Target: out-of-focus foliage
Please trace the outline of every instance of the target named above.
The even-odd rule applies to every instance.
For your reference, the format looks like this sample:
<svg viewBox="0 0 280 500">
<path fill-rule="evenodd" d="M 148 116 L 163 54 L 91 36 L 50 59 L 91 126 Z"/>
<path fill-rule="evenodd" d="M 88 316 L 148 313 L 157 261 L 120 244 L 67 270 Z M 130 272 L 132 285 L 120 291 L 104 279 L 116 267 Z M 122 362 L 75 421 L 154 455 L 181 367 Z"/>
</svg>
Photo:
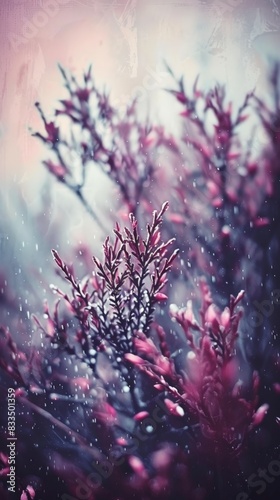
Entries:
<svg viewBox="0 0 280 500">
<path fill-rule="evenodd" d="M 279 417 L 277 406 L 280 390 L 279 337 L 280 269 L 278 253 L 280 249 L 279 66 L 275 66 L 270 77 L 272 99 L 266 101 L 253 93 L 248 94 L 239 108 L 228 102 L 224 86 L 202 91 L 197 80 L 190 90 L 169 71 L 175 86 L 169 91 L 180 107 L 181 137 L 168 137 L 163 128 L 139 121 L 136 101 L 130 103 L 124 116 L 114 109 L 107 94 L 98 90 L 89 69 L 81 83 L 61 69 L 68 96 L 60 102 L 52 120 L 48 120 L 37 102 L 45 131 L 34 133 L 51 152 L 44 164 L 48 171 L 81 201 L 80 210 L 87 210 L 92 217 L 92 228 L 106 224 L 87 196 L 94 168 L 96 183 L 101 172 L 109 178 L 117 202 L 111 202 L 117 219 L 112 238 L 106 237 L 103 247 L 103 257 L 90 259 L 86 244 L 75 261 L 67 264 L 59 250 L 52 251 L 60 284 L 51 284 L 51 290 L 59 298 L 52 306 L 45 302 L 40 313 L 34 310 L 33 324 L 39 343 L 30 338 L 31 319 L 20 323 L 18 332 L 12 331 L 14 323 L 1 329 L 1 396 L 5 401 L 8 386 L 15 389 L 17 415 L 17 492 L 21 500 L 57 498 L 62 500 L 165 499 L 236 499 L 240 493 L 248 491 L 247 477 L 279 457 Z M 1 412 L 1 495 L 5 498 L 8 482 L 7 415 Z M 244 140 L 246 125 L 253 116 L 266 135 L 266 144 L 253 154 L 253 133 L 249 141 Z M 1 292 L 4 307 L 12 308 L 17 302 L 4 285 Z M 277 477 L 266 484 L 268 498 L 275 498 Z"/>
</svg>

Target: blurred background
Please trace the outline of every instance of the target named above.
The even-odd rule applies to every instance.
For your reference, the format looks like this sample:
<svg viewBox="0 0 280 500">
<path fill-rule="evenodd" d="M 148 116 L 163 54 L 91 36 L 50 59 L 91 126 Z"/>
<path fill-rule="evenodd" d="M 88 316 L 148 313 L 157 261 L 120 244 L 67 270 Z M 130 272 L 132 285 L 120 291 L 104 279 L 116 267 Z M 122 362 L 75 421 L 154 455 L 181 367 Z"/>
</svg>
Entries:
<svg viewBox="0 0 280 500">
<path fill-rule="evenodd" d="M 172 128 L 177 119 L 165 103 L 166 96 L 162 90 L 168 83 L 164 59 L 179 77 L 182 73 L 191 84 L 199 73 L 201 84 L 208 87 L 217 81 L 226 83 L 230 94 L 238 101 L 248 89 L 263 86 L 268 59 L 279 57 L 280 35 L 279 0 L 206 0 L 180 1 L 162 0 L 158 1 L 138 0 L 1 0 L 1 175 L 2 183 L 17 183 L 31 206 L 35 201 L 36 194 L 28 189 L 31 184 L 40 182 L 42 175 L 40 161 L 44 156 L 43 146 L 31 137 L 29 126 L 36 130 L 41 124 L 33 102 L 40 101 L 48 114 L 63 94 L 61 75 L 57 68 L 57 62 L 74 71 L 78 77 L 91 63 L 97 84 L 106 85 L 116 104 L 124 106 L 133 95 L 138 95 L 141 107 Z"/>
<path fill-rule="evenodd" d="M 174 101 L 162 89 L 170 87 L 170 78 L 164 65 L 165 60 L 178 77 L 185 75 L 186 83 L 191 85 L 199 73 L 202 88 L 208 88 L 217 82 L 226 84 L 229 95 L 238 106 L 247 91 L 256 88 L 257 92 L 265 92 L 268 64 L 279 57 L 280 37 L 280 0 L 207 0 L 203 1 L 139 0 L 1 0 L 1 77 L 0 81 L 1 95 L 0 147 L 1 169 L 1 197 L 0 244 L 3 287 L 7 286 L 4 270 L 11 269 L 10 290 L 24 288 L 21 295 L 27 303 L 26 292 L 34 282 L 34 272 L 46 278 L 41 280 L 45 292 L 47 285 L 46 271 L 51 262 L 50 249 L 56 240 L 67 244 L 104 240 L 102 232 L 96 225 L 90 235 L 84 233 L 88 223 L 86 212 L 77 209 L 77 203 L 64 187 L 51 179 L 42 165 L 42 160 L 47 158 L 46 148 L 29 131 L 42 130 L 42 123 L 34 104 L 38 100 L 51 120 L 53 109 L 64 94 L 58 63 L 74 72 L 78 78 L 91 63 L 96 84 L 110 92 L 114 104 L 121 110 L 137 94 L 139 105 L 139 111 L 144 116 L 148 114 L 154 121 L 163 123 L 172 134 L 178 126 L 178 116 L 174 109 Z M 95 205 L 110 211 L 112 203 L 103 179 L 97 176 L 92 187 Z M 56 231 L 59 223 L 59 239 Z"/>
</svg>

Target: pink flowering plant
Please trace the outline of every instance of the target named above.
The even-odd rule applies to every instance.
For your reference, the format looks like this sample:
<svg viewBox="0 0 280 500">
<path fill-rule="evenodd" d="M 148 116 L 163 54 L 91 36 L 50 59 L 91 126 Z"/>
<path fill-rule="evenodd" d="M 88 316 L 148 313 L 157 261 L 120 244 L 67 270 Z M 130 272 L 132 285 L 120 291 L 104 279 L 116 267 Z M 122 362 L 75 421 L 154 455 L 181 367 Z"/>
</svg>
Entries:
<svg viewBox="0 0 280 500">
<path fill-rule="evenodd" d="M 15 493 L 20 500 L 43 500 L 51 498 L 65 500 L 170 500 L 174 498 L 200 500 L 244 500 L 252 492 L 258 494 L 257 485 L 246 479 L 279 456 L 279 411 L 277 406 L 280 390 L 278 305 L 280 296 L 279 153 L 279 68 L 276 64 L 270 78 L 272 100 L 266 101 L 251 91 L 237 110 L 227 99 L 225 86 L 203 91 L 196 80 L 191 90 L 168 69 L 175 86 L 168 93 L 179 102 L 182 137 L 169 136 L 163 127 L 139 120 L 136 100 L 129 104 L 123 116 L 112 105 L 108 94 L 99 90 L 89 69 L 81 82 L 61 68 L 68 97 L 60 101 L 52 119 L 47 119 L 40 104 L 36 103 L 43 122 L 43 131 L 34 133 L 51 152 L 44 165 L 49 173 L 76 197 L 91 217 L 93 228 L 104 228 L 106 220 L 88 196 L 92 173 L 107 177 L 115 199 L 111 207 L 117 214 L 112 236 L 105 237 L 101 257 L 98 251 L 90 259 L 90 243 L 86 236 L 78 256 L 64 247 L 58 234 L 44 241 L 53 257 L 56 275 L 44 277 L 53 295 L 33 309 L 33 317 L 23 321 L 17 310 L 17 301 L 8 290 L 9 277 L 3 279 L 1 306 L 6 312 L 6 325 L 1 326 L 1 397 L 7 398 L 7 388 L 12 388 L 15 395 L 17 454 Z M 11 487 L 11 470 L 7 448 L 7 415 L 1 411 L 0 497 L 7 498 Z M 256 113 L 266 138 L 262 148 L 252 153 L 253 138 L 245 142 L 242 128 Z M 265 485 L 268 498 L 277 498 L 277 475 Z"/>
<path fill-rule="evenodd" d="M 126 357 L 155 381 L 155 388 L 171 397 L 164 400 L 170 413 L 184 419 L 185 415 L 190 413 L 199 419 L 202 434 L 209 439 L 220 453 L 225 447 L 228 453 L 238 453 L 249 430 L 254 424 L 254 416 L 258 400 L 257 396 L 258 382 L 258 377 L 255 372 L 252 381 L 252 400 L 247 401 L 242 397 L 242 386 L 237 378 L 238 368 L 238 363 L 236 355 L 236 342 L 241 311 L 236 312 L 235 308 L 244 295 L 243 291 L 235 298 L 231 296 L 229 307 L 225 308 L 223 312 L 219 312 L 213 303 L 209 289 L 206 283 L 202 282 L 203 303 L 200 311 L 201 323 L 197 321 L 193 312 L 190 300 L 186 308 L 178 309 L 175 305 L 171 306 L 171 316 L 183 329 L 189 349 L 184 370 L 177 371 L 167 346 L 164 330 L 157 325 L 160 349 L 149 339 L 144 336 L 135 339 L 135 345 L 142 358 L 127 353 Z"/>
</svg>

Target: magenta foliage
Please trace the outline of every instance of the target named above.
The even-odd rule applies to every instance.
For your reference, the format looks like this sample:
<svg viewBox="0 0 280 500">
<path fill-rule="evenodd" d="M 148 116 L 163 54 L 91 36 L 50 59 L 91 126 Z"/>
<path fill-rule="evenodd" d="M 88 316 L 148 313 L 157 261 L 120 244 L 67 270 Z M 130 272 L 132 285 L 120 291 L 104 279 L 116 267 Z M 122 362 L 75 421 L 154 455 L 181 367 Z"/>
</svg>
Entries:
<svg viewBox="0 0 280 500">
<path fill-rule="evenodd" d="M 239 363 L 236 354 L 236 343 L 241 312 L 236 312 L 235 309 L 245 293 L 241 292 L 235 299 L 232 295 L 228 306 L 221 313 L 214 304 L 208 286 L 202 281 L 202 306 L 200 312 L 200 323 L 196 320 L 190 300 L 185 309 L 178 309 L 174 304 L 171 308 L 171 317 L 183 327 L 187 343 L 190 347 L 184 371 L 177 372 L 167 346 L 164 330 L 158 325 L 157 330 L 160 349 L 149 339 L 144 336 L 135 339 L 136 352 L 141 354 L 143 358 L 129 354 L 125 356 L 130 362 L 136 365 L 150 377 L 154 380 L 156 389 L 169 395 L 171 399 L 165 399 L 165 403 L 171 414 L 175 415 L 183 420 L 190 411 L 199 419 L 202 433 L 213 442 L 219 451 L 225 447 L 232 453 L 238 452 L 253 422 L 253 416 L 256 410 L 259 379 L 257 373 L 253 375 L 252 385 L 253 397 L 251 401 L 247 401 L 241 396 L 242 388 L 238 377 Z"/>
<path fill-rule="evenodd" d="M 80 86 L 73 76 L 68 76 L 64 69 L 60 68 L 69 97 L 65 100 L 60 100 L 60 108 L 55 110 L 55 117 L 62 116 L 68 120 L 69 128 L 69 135 L 64 137 L 56 123 L 57 119 L 53 121 L 47 121 L 39 103 L 35 103 L 44 122 L 45 135 L 37 132 L 33 134 L 52 150 L 53 158 L 44 162 L 50 173 L 77 195 L 91 215 L 96 219 L 96 214 L 84 196 L 83 192 L 90 169 L 97 165 L 102 172 L 106 173 L 117 187 L 130 212 L 136 213 L 137 205 L 145 199 L 145 187 L 156 173 L 154 157 L 156 148 L 166 140 L 161 129 L 152 128 L 148 123 L 144 124 L 136 118 L 136 101 L 131 103 L 124 117 L 119 116 L 118 110 L 113 108 L 106 92 L 99 91 L 94 82 L 91 73 L 91 68 L 84 76 L 83 82 Z M 73 168 L 74 156 L 76 161 Z"/>
<path fill-rule="evenodd" d="M 107 482 L 99 488 L 92 486 L 97 498 L 103 498 L 103 487 L 105 498 L 112 498 L 112 482 L 116 480 L 123 493 L 122 498 L 145 491 L 149 498 L 164 498 L 165 488 L 172 495 L 176 489 L 171 477 L 169 456 L 177 456 L 172 444 L 164 441 L 157 451 L 151 446 L 147 457 L 142 447 L 148 436 L 141 437 L 135 452 L 131 451 L 131 438 L 137 425 L 150 421 L 147 399 L 155 388 L 166 408 L 166 425 L 172 425 L 172 418 L 180 421 L 179 429 L 188 427 L 190 417 L 199 424 L 202 434 L 214 447 L 210 454 L 221 458 L 234 456 L 240 452 L 251 429 L 261 424 L 268 407 L 257 409 L 258 376 L 254 374 L 251 387 L 252 399 L 244 398 L 237 376 L 239 362 L 236 351 L 236 343 L 241 312 L 236 312 L 236 307 L 243 297 L 244 292 L 230 299 L 229 307 L 220 312 L 213 303 L 209 288 L 205 282 L 201 282 L 202 304 L 199 323 L 195 318 L 190 300 L 185 310 L 171 306 L 171 316 L 183 329 L 185 336 L 182 346 L 187 354 L 187 362 L 180 369 L 173 360 L 174 354 L 163 327 L 156 323 L 152 326 L 156 306 L 167 300 L 165 292 L 167 278 L 178 251 L 169 252 L 173 241 L 162 242 L 160 228 L 169 203 L 165 203 L 159 212 L 155 211 L 144 239 L 139 233 L 137 220 L 130 214 L 131 228 L 116 225 L 113 242 L 106 238 L 103 248 L 103 262 L 93 257 L 94 269 L 91 276 L 80 280 L 75 278 L 73 268 L 66 265 L 57 252 L 53 249 L 53 257 L 63 277 L 70 284 L 71 296 L 53 285 L 52 290 L 63 299 L 66 309 L 60 320 L 57 301 L 52 315 L 46 303 L 44 308 L 45 326 L 35 317 L 36 323 L 43 334 L 46 342 L 40 353 L 33 350 L 28 357 L 17 348 L 8 332 L 3 332 L 10 358 L 2 362 L 2 367 L 17 385 L 16 395 L 18 404 L 32 412 L 31 422 L 37 415 L 51 424 L 53 429 L 73 439 L 88 460 L 93 460 L 95 464 L 109 463 L 110 469 Z M 60 404 L 71 400 L 81 408 L 89 405 L 81 426 L 69 415 L 66 423 L 55 415 L 51 408 L 52 403 Z M 67 490 L 73 495 L 77 489 L 71 475 L 65 473 L 65 467 L 71 469 L 63 452 L 55 445 L 50 454 L 58 464 L 62 461 L 63 465 L 52 471 L 64 480 Z M 191 498 L 206 498 L 206 489 L 199 490 L 191 477 L 187 458 L 179 453 L 178 458 L 187 474 L 182 484 L 183 491 Z M 120 470 L 113 467 L 110 453 L 116 447 L 134 476 L 132 489 Z M 75 359 L 75 364 L 84 375 L 76 378 L 72 369 L 70 379 L 62 361 L 66 355 Z M 92 417 L 97 424 L 93 434 L 98 444 L 93 446 L 91 439 L 87 442 L 85 431 L 90 432 Z M 75 472 L 76 480 L 86 482 L 84 465 Z M 157 453 L 160 463 L 164 462 L 162 473 L 153 462 Z M 23 499 L 32 486 L 24 481 Z M 41 364 L 41 354 L 47 362 L 45 369 Z M 143 380 L 136 375 L 139 370 L 146 376 Z M 124 388 L 129 391 L 125 397 Z M 88 367 L 84 372 L 83 363 Z M 107 439 L 103 434 L 106 428 Z"/>
<path fill-rule="evenodd" d="M 274 399 L 279 396 L 279 332 L 277 302 L 267 308 L 268 296 L 280 288 L 279 163 L 279 67 L 275 66 L 271 79 L 273 102 L 269 104 L 252 93 L 248 94 L 237 111 L 227 99 L 225 86 L 202 92 L 196 79 L 191 91 L 187 91 L 183 78 L 176 82 L 176 89 L 170 91 L 182 108 L 180 114 L 184 129 L 181 138 L 169 137 L 162 127 L 144 124 L 138 119 L 136 101 L 129 105 L 125 117 L 114 109 L 106 92 L 99 91 L 89 69 L 81 83 L 61 69 L 68 97 L 61 101 L 53 120 L 47 120 L 40 105 L 36 104 L 43 120 L 44 133 L 34 133 L 52 153 L 44 163 L 49 172 L 76 195 L 97 223 L 104 223 L 85 195 L 89 177 L 96 167 L 111 180 L 119 204 L 111 209 L 120 208 L 112 238 L 105 238 L 102 259 L 94 257 L 90 263 L 86 243 L 81 259 L 88 272 L 83 277 L 61 257 L 65 250 L 52 250 L 58 274 L 68 286 L 67 292 L 55 284 L 50 287 L 58 299 L 53 306 L 45 302 L 42 321 L 37 312 L 34 318 L 38 341 L 36 346 L 15 339 L 7 327 L 2 329 L 0 366 L 3 379 L 2 396 L 11 383 L 16 391 L 19 447 L 22 457 L 18 470 L 18 492 L 23 500 L 46 498 L 101 500 L 123 500 L 183 499 L 204 500 L 234 498 L 246 487 L 240 478 L 273 459 L 273 437 L 279 435 L 279 418 Z M 267 137 L 266 147 L 252 155 L 252 141 L 244 145 L 242 128 L 256 111 Z M 8 473 L 7 450 L 1 446 L 3 497 Z M 257 305 L 263 313 L 257 325 L 251 317 Z M 27 321 L 18 332 L 25 340 L 31 328 Z M 61 119 L 68 123 L 68 133 L 62 133 Z M 4 425 L 0 437 L 7 438 Z M 152 207 L 161 205 L 161 210 L 152 211 Z M 30 441 L 29 428 L 35 429 Z"/>
<path fill-rule="evenodd" d="M 183 109 L 180 113 L 184 132 L 181 138 L 169 137 L 162 127 L 142 123 L 137 116 L 136 101 L 129 105 L 125 116 L 120 116 L 118 110 L 113 107 L 107 94 L 98 90 L 90 71 L 86 72 L 81 83 L 61 69 L 68 95 L 67 99 L 61 100 L 53 121 L 47 121 L 39 105 L 37 105 L 44 122 L 45 134 L 35 133 L 51 150 L 53 157 L 45 162 L 46 167 L 56 178 L 77 195 L 91 215 L 96 219 L 98 215 L 84 195 L 88 175 L 98 167 L 113 183 L 116 198 L 125 209 L 147 222 L 151 212 L 150 200 L 154 199 L 159 205 L 165 198 L 170 200 L 170 216 L 163 226 L 168 238 L 176 236 L 177 244 L 184 256 L 182 267 L 186 278 L 190 278 L 188 266 L 192 267 L 192 280 L 197 278 L 201 272 L 212 276 L 212 287 L 219 305 L 224 306 L 230 294 L 236 294 L 245 287 L 248 301 L 263 300 L 280 282 L 280 271 L 277 266 L 275 257 L 279 247 L 279 207 L 277 203 L 279 179 L 279 136 L 277 125 L 279 118 L 279 69 L 276 65 L 270 79 L 274 99 L 270 105 L 251 92 L 246 95 L 243 102 L 237 110 L 227 99 L 226 88 L 219 85 L 207 91 L 201 90 L 196 79 L 191 91 L 187 90 L 183 80 L 177 81 L 170 69 L 170 74 L 177 84 L 177 89 L 170 91 Z M 260 118 L 263 131 L 267 134 L 267 146 L 254 154 L 254 136 L 250 120 Z M 58 122 L 62 115 L 68 121 L 68 132 L 63 134 Z M 242 139 L 245 124 L 252 129 L 250 140 L 246 142 Z M 258 332 L 258 338 L 262 339 L 262 332 Z"/>
<path fill-rule="evenodd" d="M 111 244 L 108 236 L 103 246 L 104 262 L 100 262 L 97 258 L 93 257 L 95 269 L 91 277 L 85 279 L 82 285 L 78 283 L 69 267 L 62 260 L 56 250 L 52 251 L 55 262 L 72 288 L 72 298 L 53 286 L 53 290 L 64 298 L 71 311 L 78 320 L 80 326 L 77 336 L 87 359 L 89 359 L 89 350 L 94 349 L 96 353 L 101 349 L 106 351 L 107 346 L 112 348 L 116 356 L 122 356 L 133 349 L 133 338 L 136 332 L 141 332 L 149 336 L 150 325 L 153 319 L 156 304 L 168 297 L 162 292 L 167 282 L 166 276 L 178 252 L 176 249 L 168 257 L 168 250 L 174 240 L 170 240 L 165 243 L 161 242 L 160 226 L 162 222 L 162 217 L 169 206 L 166 202 L 159 212 L 154 211 L 151 225 L 147 224 L 147 232 L 145 240 L 139 234 L 135 217 L 130 213 L 131 229 L 125 227 L 122 231 L 118 223 L 114 231 L 115 238 Z M 53 331 L 59 332 L 57 317 L 57 312 L 55 312 L 53 327 Z M 62 337 L 58 340 L 64 343 L 66 333 L 64 327 Z"/>
</svg>

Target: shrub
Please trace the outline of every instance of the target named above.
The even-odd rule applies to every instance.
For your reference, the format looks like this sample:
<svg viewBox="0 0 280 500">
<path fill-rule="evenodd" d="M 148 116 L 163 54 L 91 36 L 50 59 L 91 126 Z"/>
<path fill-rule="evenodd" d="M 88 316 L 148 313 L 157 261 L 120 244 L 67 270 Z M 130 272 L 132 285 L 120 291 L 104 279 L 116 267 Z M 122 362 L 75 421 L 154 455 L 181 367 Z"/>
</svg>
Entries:
<svg viewBox="0 0 280 500">
<path fill-rule="evenodd" d="M 50 284 L 57 299 L 54 304 L 44 303 L 42 314 L 34 314 L 33 321 L 40 336 L 40 345 L 24 342 L 29 326 L 22 324 L 19 338 L 5 326 L 1 330 L 1 394 L 5 400 L 8 386 L 15 389 L 17 425 L 17 492 L 22 500 L 52 498 L 65 499 L 190 499 L 245 498 L 248 477 L 277 458 L 275 444 L 279 437 L 279 417 L 276 403 L 279 396 L 279 367 L 278 312 L 280 273 L 277 255 L 279 248 L 279 67 L 275 66 L 271 74 L 272 102 L 267 103 L 252 91 L 237 110 L 226 100 L 226 88 L 219 86 L 204 93 L 195 82 L 190 92 L 181 78 L 178 82 L 169 68 L 175 88 L 170 91 L 182 107 L 183 137 L 169 137 L 164 128 L 139 121 L 135 100 L 130 104 L 124 117 L 114 109 L 107 94 L 98 90 L 90 70 L 85 73 L 81 84 L 61 67 L 68 98 L 61 101 L 52 121 L 47 119 L 40 105 L 36 104 L 43 120 L 44 132 L 34 133 L 52 152 L 44 164 L 48 171 L 77 197 L 91 216 L 93 228 L 105 223 L 86 197 L 85 188 L 93 167 L 109 177 L 119 202 L 113 238 L 105 238 L 102 259 L 95 256 L 89 267 L 86 246 L 80 258 L 88 272 L 82 277 L 75 264 L 66 262 L 57 249 L 51 251 L 63 286 Z M 252 154 L 252 139 L 244 142 L 242 127 L 256 113 L 267 137 L 265 146 Z M 6 416 L 3 412 L 1 419 L 3 443 L 1 449 L 3 498 L 9 485 Z M 270 498 L 274 498 L 274 479 L 264 485 Z M 70 127 L 66 134 L 60 122 L 62 116 Z M 251 490 L 258 487 L 248 480 Z"/>
</svg>

